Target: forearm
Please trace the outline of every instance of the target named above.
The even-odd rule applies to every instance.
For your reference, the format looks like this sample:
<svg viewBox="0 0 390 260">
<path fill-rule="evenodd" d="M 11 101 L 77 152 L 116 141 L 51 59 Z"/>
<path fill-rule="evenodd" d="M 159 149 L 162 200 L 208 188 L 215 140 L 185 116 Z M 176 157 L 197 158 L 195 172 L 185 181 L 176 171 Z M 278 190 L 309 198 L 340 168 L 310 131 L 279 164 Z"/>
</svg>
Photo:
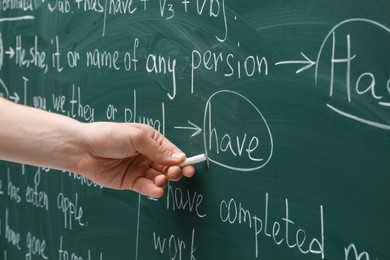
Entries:
<svg viewBox="0 0 390 260">
<path fill-rule="evenodd" d="M 36 165 L 65 170 L 71 170 L 75 168 L 82 153 L 82 134 L 83 124 L 77 121 L 67 117 L 29 107 L 18 105 L 0 98 L 0 159 L 33 165 Z"/>
<path fill-rule="evenodd" d="M 167 185 L 167 180 L 178 180 L 183 176 L 191 177 L 194 173 L 194 169 L 191 165 L 181 168 L 177 166 L 185 160 L 185 154 L 177 147 L 152 127 L 140 124 L 98 123 L 89 124 L 81 123 L 71 118 L 37 109 L 15 104 L 0 98 L 0 160 L 6 160 L 38 166 L 43 166 L 55 169 L 68 170 L 82 175 L 103 186 L 116 189 L 130 189 L 145 195 L 155 197 L 161 197 L 164 193 L 163 187 Z"/>
</svg>

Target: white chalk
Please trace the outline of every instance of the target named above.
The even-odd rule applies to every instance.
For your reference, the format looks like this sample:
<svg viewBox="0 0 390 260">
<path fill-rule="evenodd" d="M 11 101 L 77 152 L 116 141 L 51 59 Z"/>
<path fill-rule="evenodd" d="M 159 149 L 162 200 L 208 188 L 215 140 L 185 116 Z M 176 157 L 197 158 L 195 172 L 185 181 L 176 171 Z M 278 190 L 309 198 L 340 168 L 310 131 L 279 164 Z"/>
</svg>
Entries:
<svg viewBox="0 0 390 260">
<path fill-rule="evenodd" d="M 207 158 L 205 154 L 201 154 L 199 155 L 198 155 L 188 158 L 182 163 L 178 166 L 180 167 L 184 167 L 185 166 L 194 164 L 202 162 L 207 160 Z"/>
</svg>

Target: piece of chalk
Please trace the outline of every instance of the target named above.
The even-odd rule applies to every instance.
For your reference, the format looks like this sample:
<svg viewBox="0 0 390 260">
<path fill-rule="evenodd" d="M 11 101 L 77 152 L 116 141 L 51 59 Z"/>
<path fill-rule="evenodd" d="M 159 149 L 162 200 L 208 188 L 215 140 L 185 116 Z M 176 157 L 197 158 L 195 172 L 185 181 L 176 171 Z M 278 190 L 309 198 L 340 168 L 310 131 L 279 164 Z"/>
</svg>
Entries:
<svg viewBox="0 0 390 260">
<path fill-rule="evenodd" d="M 183 167 L 185 166 L 194 164 L 202 162 L 207 160 L 207 158 L 205 154 L 199 154 L 201 155 L 197 155 L 192 157 L 187 158 L 184 162 L 179 165 L 179 167 Z"/>
</svg>

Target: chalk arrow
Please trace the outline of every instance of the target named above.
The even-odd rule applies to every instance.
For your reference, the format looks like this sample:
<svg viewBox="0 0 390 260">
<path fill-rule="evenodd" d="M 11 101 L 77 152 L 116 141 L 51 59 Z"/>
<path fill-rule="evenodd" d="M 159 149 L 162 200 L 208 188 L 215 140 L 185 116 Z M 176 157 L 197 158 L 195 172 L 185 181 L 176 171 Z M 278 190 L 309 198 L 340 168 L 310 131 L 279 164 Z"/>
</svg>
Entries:
<svg viewBox="0 0 390 260">
<path fill-rule="evenodd" d="M 275 63 L 276 66 L 280 65 L 293 64 L 304 64 L 305 66 L 301 68 L 296 71 L 296 74 L 298 74 L 310 68 L 316 64 L 317 63 L 308 58 L 305 54 L 301 52 L 301 54 L 305 59 L 306 60 L 292 61 L 283 61 Z"/>
<path fill-rule="evenodd" d="M 190 136 L 193 137 L 194 137 L 198 135 L 202 132 L 202 129 L 200 127 L 188 120 L 188 124 L 192 126 L 181 127 L 183 126 L 177 126 L 173 128 L 178 129 L 191 130 L 196 131 Z"/>
<path fill-rule="evenodd" d="M 9 55 L 9 58 L 12 59 L 15 54 L 15 52 L 12 47 L 9 47 L 9 50 L 5 51 L 5 54 Z"/>
<path fill-rule="evenodd" d="M 19 95 L 15 92 L 14 91 L 14 95 L 9 97 L 9 99 L 15 102 L 15 103 L 19 103 L 20 99 Z"/>
</svg>

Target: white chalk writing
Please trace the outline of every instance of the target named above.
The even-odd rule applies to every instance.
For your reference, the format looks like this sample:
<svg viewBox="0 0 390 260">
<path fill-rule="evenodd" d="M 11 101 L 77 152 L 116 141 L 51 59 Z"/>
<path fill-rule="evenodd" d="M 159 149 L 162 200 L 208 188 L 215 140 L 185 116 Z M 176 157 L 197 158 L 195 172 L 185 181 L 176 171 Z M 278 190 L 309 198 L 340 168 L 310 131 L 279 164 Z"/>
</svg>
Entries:
<svg viewBox="0 0 390 260">
<path fill-rule="evenodd" d="M 268 206 L 269 196 L 267 192 L 264 208 L 264 218 L 258 217 L 254 212 L 247 209 L 241 203 L 237 203 L 234 199 L 226 200 L 222 200 L 220 204 L 220 218 L 223 223 L 245 225 L 254 232 L 254 254 L 257 259 L 260 255 L 261 241 L 262 237 L 267 238 L 271 238 L 276 245 L 281 245 L 283 244 L 289 248 L 296 248 L 303 254 L 311 254 L 320 255 L 323 260 L 325 257 L 324 232 L 325 226 L 324 228 L 323 206 L 320 207 L 320 227 L 319 238 L 314 237 L 311 241 L 306 241 L 308 232 L 303 229 L 298 227 L 293 231 L 292 231 L 296 224 L 290 217 L 289 208 L 289 202 L 287 198 L 285 201 L 285 215 L 279 220 L 275 220 L 272 225 L 272 230 L 270 227 L 268 215 Z M 290 233 L 295 233 L 295 234 L 292 239 Z"/>
<path fill-rule="evenodd" d="M 64 195 L 63 193 L 59 193 L 57 197 L 57 208 L 63 213 L 64 221 L 64 228 L 71 230 L 73 226 L 73 221 L 76 221 L 79 226 L 83 226 L 86 224 L 82 222 L 83 212 L 83 208 L 78 205 L 78 193 L 75 194 L 75 198 L 74 202 L 69 198 Z"/>
</svg>

